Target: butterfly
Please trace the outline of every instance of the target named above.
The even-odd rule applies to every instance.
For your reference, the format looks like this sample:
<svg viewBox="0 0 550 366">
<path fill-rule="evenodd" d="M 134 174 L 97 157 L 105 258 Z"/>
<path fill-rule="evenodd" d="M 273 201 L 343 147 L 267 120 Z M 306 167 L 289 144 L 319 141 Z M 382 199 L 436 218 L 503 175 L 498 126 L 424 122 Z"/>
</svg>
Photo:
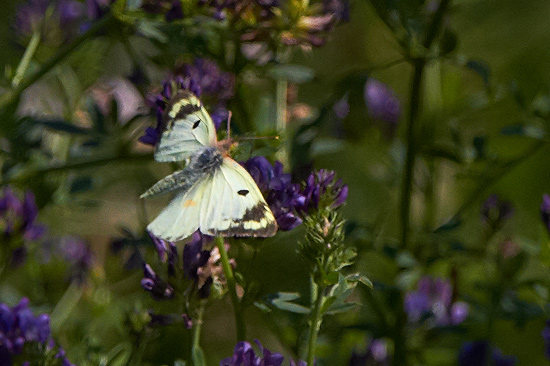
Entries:
<svg viewBox="0 0 550 366">
<path fill-rule="evenodd" d="M 228 152 L 234 141 L 229 139 L 218 141 L 213 121 L 199 99 L 191 92 L 180 89 L 167 105 L 163 120 L 166 125 L 154 154 L 155 160 L 159 162 L 187 161 L 185 168 L 169 175 L 158 182 L 141 195 L 141 198 L 150 197 L 173 191 L 179 192 L 165 209 L 147 226 L 147 230 L 155 236 L 164 240 L 177 241 L 190 237 L 198 228 L 202 234 L 215 236 L 262 237 L 274 236 L 277 230 L 277 224 L 275 218 L 250 174 L 238 163 L 230 157 Z"/>
</svg>

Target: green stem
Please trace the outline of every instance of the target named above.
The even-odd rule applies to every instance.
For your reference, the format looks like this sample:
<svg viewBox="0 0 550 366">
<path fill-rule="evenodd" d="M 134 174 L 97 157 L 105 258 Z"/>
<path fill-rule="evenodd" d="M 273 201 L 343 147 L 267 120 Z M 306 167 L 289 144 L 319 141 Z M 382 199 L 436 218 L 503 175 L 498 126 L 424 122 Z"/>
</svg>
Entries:
<svg viewBox="0 0 550 366">
<path fill-rule="evenodd" d="M 394 328 L 393 341 L 394 339 L 394 351 L 393 360 L 392 364 L 396 366 L 404 366 L 408 365 L 407 358 L 407 347 L 405 329 L 407 321 L 407 316 L 402 306 L 400 306 L 397 310 L 396 320 Z M 401 296 L 401 300 L 398 304 L 403 304 L 403 296 Z"/>
<path fill-rule="evenodd" d="M 197 309 L 197 314 L 196 318 L 193 322 L 193 333 L 192 346 L 195 350 L 195 348 L 200 348 L 200 336 L 202 327 L 204 308 L 204 306 L 200 306 L 198 310 Z"/>
<path fill-rule="evenodd" d="M 323 295 L 324 290 L 325 289 L 313 282 L 312 289 L 313 287 L 312 296 L 313 294 L 312 302 L 314 302 L 314 306 L 312 310 L 309 327 L 308 346 L 308 351 L 306 361 L 307 366 L 313 366 L 315 361 L 315 355 L 317 340 L 318 335 L 322 321 L 322 316 L 321 309 L 323 301 L 324 296 Z"/>
<path fill-rule="evenodd" d="M 75 170 L 84 169 L 116 162 L 148 161 L 152 159 L 152 153 L 141 154 L 135 154 L 121 155 L 102 157 L 97 157 L 90 159 L 85 159 L 69 163 L 57 165 L 54 165 L 29 171 L 13 177 L 9 177 L 0 181 L 0 186 L 2 186 L 14 182 L 29 179 L 38 175 Z"/>
<path fill-rule="evenodd" d="M 32 37 L 18 66 L 15 74 L 12 81 L 12 86 L 17 87 L 20 83 L 23 78 L 28 67 L 38 47 L 40 40 L 40 32 L 35 32 Z"/>
<path fill-rule="evenodd" d="M 236 330 L 237 342 L 246 340 L 246 328 L 239 299 L 236 290 L 236 281 L 234 275 L 224 243 L 224 237 L 216 237 L 215 242 L 220 254 L 222 266 L 227 283 L 229 292 L 233 306 L 236 325 Z"/>
<path fill-rule="evenodd" d="M 414 61 L 414 74 L 411 89 L 411 93 L 409 109 L 409 117 L 406 138 L 407 150 L 404 174 L 403 178 L 402 187 L 401 208 L 400 212 L 401 216 L 401 230 L 402 248 L 407 250 L 409 238 L 410 216 L 410 211 L 413 182 L 414 167 L 417 153 L 416 138 L 416 122 L 419 109 L 422 78 L 425 62 L 422 58 Z"/>
<path fill-rule="evenodd" d="M 406 137 L 407 150 L 404 174 L 402 183 L 401 212 L 401 239 L 402 248 L 406 249 L 409 244 L 410 214 L 411 201 L 412 195 L 414 168 L 417 152 L 416 125 L 420 108 L 422 80 L 424 70 L 427 60 L 425 57 L 412 59 L 412 63 L 414 70 L 410 97 L 408 123 Z M 429 50 L 439 31 L 445 13 L 450 3 L 450 0 L 442 0 L 428 28 L 423 45 L 426 51 Z"/>
<path fill-rule="evenodd" d="M 285 137 L 287 133 L 286 121 L 287 117 L 287 101 L 288 85 L 288 81 L 283 79 L 278 79 L 276 82 L 276 128 L 280 138 L 283 142 L 287 140 Z M 281 148 L 278 154 L 278 158 L 284 165 L 288 165 L 288 151 L 287 144 L 283 143 Z"/>
<path fill-rule="evenodd" d="M 85 33 L 78 37 L 72 42 L 47 61 L 35 72 L 28 77 L 24 79 L 12 90 L 0 96 L 0 109 L 2 109 L 18 100 L 22 93 L 31 85 L 37 81 L 62 61 L 82 44 L 89 39 L 101 31 L 105 29 L 108 24 L 113 21 L 114 17 L 111 13 L 109 13 L 99 20 Z"/>
<path fill-rule="evenodd" d="M 204 354 L 200 346 L 200 337 L 203 320 L 204 304 L 201 304 L 197 311 L 197 315 L 195 320 L 193 322 L 192 350 L 193 366 L 205 366 L 205 359 Z"/>
</svg>

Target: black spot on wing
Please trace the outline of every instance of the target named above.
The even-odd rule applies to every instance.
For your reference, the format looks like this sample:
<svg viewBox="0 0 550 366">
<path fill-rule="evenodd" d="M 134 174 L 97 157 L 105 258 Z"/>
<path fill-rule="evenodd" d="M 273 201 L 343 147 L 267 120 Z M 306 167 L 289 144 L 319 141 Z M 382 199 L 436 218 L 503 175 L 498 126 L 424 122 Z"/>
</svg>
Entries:
<svg viewBox="0 0 550 366">
<path fill-rule="evenodd" d="M 237 193 L 242 196 L 246 196 L 249 192 L 248 190 L 242 189 L 244 190 L 239 190 Z"/>
<path fill-rule="evenodd" d="M 193 123 L 192 129 L 194 129 L 198 127 L 201 121 L 199 118 L 194 124 Z"/>
</svg>

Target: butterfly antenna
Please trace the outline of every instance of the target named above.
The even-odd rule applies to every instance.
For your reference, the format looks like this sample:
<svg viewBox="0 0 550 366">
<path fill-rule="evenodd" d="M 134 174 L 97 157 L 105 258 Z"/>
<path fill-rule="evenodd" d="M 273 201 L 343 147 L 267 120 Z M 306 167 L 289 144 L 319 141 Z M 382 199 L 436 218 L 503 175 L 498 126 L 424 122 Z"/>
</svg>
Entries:
<svg viewBox="0 0 550 366">
<path fill-rule="evenodd" d="M 227 139 L 230 139 L 230 127 L 232 115 L 232 112 L 230 111 L 228 111 L 227 126 Z"/>
<path fill-rule="evenodd" d="M 236 139 L 236 141 L 247 140 L 252 140 L 269 139 L 273 139 L 278 140 L 279 138 L 279 136 L 262 136 L 260 137 L 240 137 Z"/>
</svg>

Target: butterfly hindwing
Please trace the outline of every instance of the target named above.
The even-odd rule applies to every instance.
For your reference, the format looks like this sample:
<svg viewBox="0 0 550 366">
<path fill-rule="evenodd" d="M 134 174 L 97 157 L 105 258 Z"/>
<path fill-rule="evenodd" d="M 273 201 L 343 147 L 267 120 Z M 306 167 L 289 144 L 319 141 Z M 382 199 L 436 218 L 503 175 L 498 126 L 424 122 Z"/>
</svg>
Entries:
<svg viewBox="0 0 550 366">
<path fill-rule="evenodd" d="M 177 161 L 182 161 L 188 158 L 194 153 L 206 146 L 213 146 L 217 141 L 215 127 L 211 118 L 199 99 L 193 94 L 184 90 L 180 90 L 168 105 L 164 117 L 166 125 L 155 151 L 155 160 L 160 162 Z"/>
<path fill-rule="evenodd" d="M 199 228 L 201 209 L 203 202 L 205 192 L 210 192 L 213 180 L 208 174 L 198 180 L 188 191 L 181 191 L 159 215 L 156 219 L 147 226 L 147 230 L 155 236 L 165 240 L 174 241 L 181 240 L 190 236 Z"/>
<path fill-rule="evenodd" d="M 226 157 L 220 167 L 213 173 L 211 189 L 203 191 L 205 196 L 201 206 L 200 227 L 202 234 L 216 236 L 240 236 L 267 237 L 275 235 L 277 228 L 276 221 L 254 181 L 247 171 L 235 161 Z"/>
</svg>

